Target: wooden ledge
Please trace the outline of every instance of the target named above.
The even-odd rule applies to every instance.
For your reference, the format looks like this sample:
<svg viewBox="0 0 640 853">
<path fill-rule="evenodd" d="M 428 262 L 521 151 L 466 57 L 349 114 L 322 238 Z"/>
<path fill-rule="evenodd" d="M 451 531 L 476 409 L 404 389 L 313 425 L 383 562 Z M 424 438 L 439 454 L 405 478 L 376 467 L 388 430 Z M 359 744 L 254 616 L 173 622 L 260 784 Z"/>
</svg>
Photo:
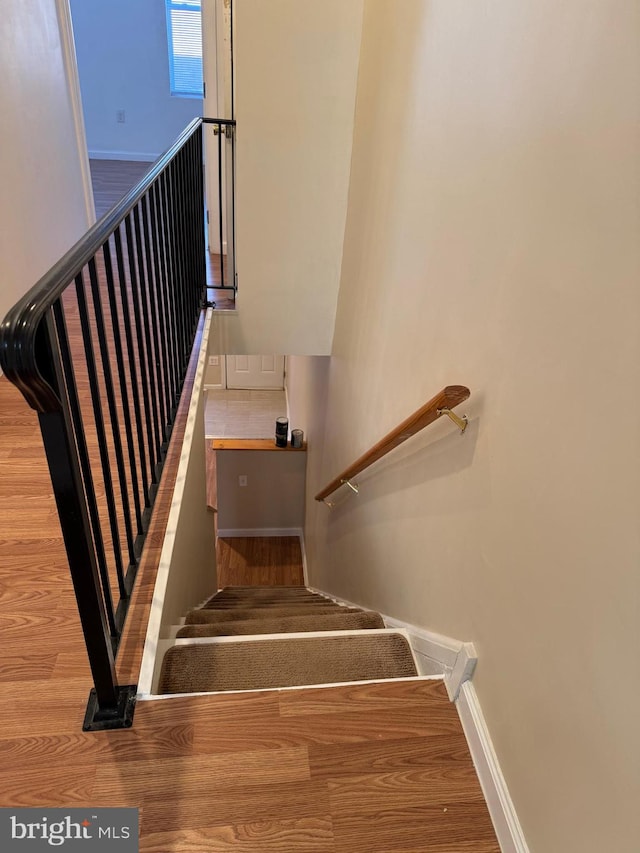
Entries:
<svg viewBox="0 0 640 853">
<path fill-rule="evenodd" d="M 236 450 L 281 451 L 298 452 L 307 450 L 306 441 L 301 448 L 294 448 L 289 444 L 285 447 L 279 447 L 275 445 L 274 439 L 234 439 L 219 438 L 213 439 L 211 445 L 213 450 Z"/>
</svg>

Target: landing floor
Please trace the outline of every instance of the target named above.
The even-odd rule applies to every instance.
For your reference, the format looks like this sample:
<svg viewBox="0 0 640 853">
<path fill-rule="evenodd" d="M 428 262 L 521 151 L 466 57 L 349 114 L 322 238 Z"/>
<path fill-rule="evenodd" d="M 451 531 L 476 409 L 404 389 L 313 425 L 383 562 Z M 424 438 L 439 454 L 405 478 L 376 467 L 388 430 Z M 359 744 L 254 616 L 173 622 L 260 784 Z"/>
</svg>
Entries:
<svg viewBox="0 0 640 853">
<path fill-rule="evenodd" d="M 275 418 L 288 414 L 284 390 L 255 390 L 211 389 L 206 392 L 205 417 L 205 433 L 207 438 L 275 438 Z"/>
<path fill-rule="evenodd" d="M 221 589 L 226 586 L 283 585 L 304 585 L 302 555 L 298 537 L 238 537 L 217 539 L 217 561 L 218 585 Z"/>
</svg>

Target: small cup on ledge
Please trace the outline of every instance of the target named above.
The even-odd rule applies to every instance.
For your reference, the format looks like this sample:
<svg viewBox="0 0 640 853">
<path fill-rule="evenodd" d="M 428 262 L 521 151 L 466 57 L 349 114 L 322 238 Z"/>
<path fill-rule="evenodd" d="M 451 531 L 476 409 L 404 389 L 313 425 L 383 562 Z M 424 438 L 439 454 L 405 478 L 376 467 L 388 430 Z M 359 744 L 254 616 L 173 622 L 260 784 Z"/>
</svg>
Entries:
<svg viewBox="0 0 640 853">
<path fill-rule="evenodd" d="M 303 441 L 304 435 L 302 429 L 293 429 L 291 432 L 291 446 L 294 448 L 301 448 L 303 445 Z"/>
</svg>

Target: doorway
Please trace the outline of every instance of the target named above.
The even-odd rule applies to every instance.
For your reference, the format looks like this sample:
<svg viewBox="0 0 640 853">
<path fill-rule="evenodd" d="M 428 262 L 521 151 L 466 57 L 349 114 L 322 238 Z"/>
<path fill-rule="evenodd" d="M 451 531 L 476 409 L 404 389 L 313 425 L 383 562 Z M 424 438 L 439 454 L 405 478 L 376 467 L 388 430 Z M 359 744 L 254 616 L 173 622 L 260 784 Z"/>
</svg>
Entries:
<svg viewBox="0 0 640 853">
<path fill-rule="evenodd" d="M 231 389 L 256 390 L 284 390 L 284 356 L 272 355 L 227 355 L 226 360 L 226 388 Z"/>
</svg>

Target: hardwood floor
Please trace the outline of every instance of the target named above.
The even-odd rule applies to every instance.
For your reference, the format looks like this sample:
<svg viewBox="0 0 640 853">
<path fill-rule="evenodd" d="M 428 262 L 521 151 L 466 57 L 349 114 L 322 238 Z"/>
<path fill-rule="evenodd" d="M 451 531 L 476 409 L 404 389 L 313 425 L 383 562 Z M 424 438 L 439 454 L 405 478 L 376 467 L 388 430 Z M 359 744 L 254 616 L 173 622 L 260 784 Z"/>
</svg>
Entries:
<svg viewBox="0 0 640 853">
<path fill-rule="evenodd" d="M 304 585 L 302 557 L 299 538 L 295 537 L 237 537 L 233 538 L 218 538 L 217 544 L 218 587 L 252 585 Z"/>
<path fill-rule="evenodd" d="M 96 215 L 98 220 L 129 192 L 142 178 L 149 170 L 153 164 L 149 162 L 114 160 L 90 159 L 90 167 Z"/>
</svg>

